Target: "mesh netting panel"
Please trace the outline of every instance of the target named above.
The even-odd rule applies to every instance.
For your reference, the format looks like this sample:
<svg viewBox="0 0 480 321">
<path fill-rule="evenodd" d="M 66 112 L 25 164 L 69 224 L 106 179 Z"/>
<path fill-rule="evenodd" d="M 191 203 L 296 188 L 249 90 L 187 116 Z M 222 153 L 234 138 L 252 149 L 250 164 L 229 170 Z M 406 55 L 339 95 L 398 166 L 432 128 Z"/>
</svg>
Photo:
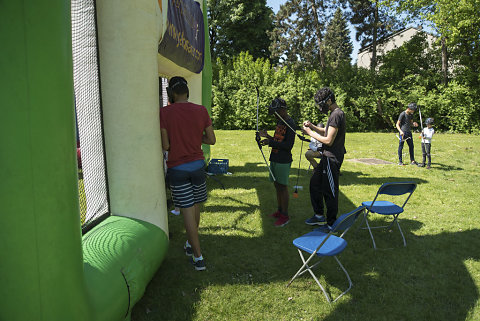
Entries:
<svg viewBox="0 0 480 321">
<path fill-rule="evenodd" d="M 71 0 L 72 26 L 72 42 L 75 103 L 77 122 L 78 139 L 77 146 L 80 152 L 79 161 L 79 174 L 79 190 L 80 212 L 83 231 L 99 222 L 101 217 L 108 215 L 109 211 L 103 134 L 101 104 L 99 74 L 97 45 L 96 16 L 95 4 L 94 0 Z"/>
</svg>

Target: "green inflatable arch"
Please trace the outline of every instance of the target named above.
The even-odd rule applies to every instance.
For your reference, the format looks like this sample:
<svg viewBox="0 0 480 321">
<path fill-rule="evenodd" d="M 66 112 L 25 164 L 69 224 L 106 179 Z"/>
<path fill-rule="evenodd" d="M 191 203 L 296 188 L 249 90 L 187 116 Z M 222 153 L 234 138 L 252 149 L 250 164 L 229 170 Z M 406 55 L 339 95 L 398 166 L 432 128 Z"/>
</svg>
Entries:
<svg viewBox="0 0 480 321">
<path fill-rule="evenodd" d="M 207 23 L 205 29 L 205 64 L 202 73 L 193 74 L 157 55 L 157 47 L 164 31 L 165 10 L 169 0 L 150 1 L 142 0 L 121 4 L 115 1 L 97 0 L 103 110 L 110 216 L 82 236 L 79 213 L 72 61 L 71 15 L 69 2 L 54 0 L 48 2 L 20 0 L 16 1 L 0 1 L 0 88 L 1 106 L 0 129 L 0 254 L 0 320 L 10 321 L 117 320 L 129 320 L 132 307 L 139 299 L 164 258 L 168 247 L 168 225 L 158 117 L 158 77 L 179 74 L 187 77 L 192 88 L 192 100 L 209 107 L 211 102 L 211 72 Z M 144 30 L 153 30 L 152 36 L 143 35 Z"/>
</svg>

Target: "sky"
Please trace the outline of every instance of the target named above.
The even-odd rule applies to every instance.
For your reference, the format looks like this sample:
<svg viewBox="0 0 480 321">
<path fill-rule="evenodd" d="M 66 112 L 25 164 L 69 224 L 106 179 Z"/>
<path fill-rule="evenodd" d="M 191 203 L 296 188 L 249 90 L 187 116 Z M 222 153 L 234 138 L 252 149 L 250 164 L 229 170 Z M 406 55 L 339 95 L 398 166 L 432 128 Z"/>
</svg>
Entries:
<svg viewBox="0 0 480 321">
<path fill-rule="evenodd" d="M 358 51 L 360 48 L 360 43 L 355 40 L 355 31 L 353 27 L 354 26 L 350 26 L 350 35 L 353 46 L 353 51 L 351 57 L 354 64 L 356 61 Z M 277 13 L 279 9 L 280 5 L 286 2 L 286 0 L 267 0 L 267 6 L 271 7 L 273 9 L 274 13 Z"/>
</svg>

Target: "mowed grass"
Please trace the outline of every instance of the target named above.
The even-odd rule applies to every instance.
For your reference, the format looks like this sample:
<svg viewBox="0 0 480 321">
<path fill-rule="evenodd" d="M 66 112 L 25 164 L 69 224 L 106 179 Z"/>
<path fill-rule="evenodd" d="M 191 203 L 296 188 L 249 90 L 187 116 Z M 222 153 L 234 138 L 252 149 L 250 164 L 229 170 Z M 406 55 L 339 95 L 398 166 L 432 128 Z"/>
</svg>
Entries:
<svg viewBox="0 0 480 321">
<path fill-rule="evenodd" d="M 349 272 L 354 285 L 350 292 L 333 305 L 328 304 L 319 288 L 308 273 L 297 279 L 287 289 L 286 284 L 301 265 L 297 250 L 292 244 L 293 239 L 311 230 L 303 221 L 312 215 L 308 189 L 311 171 L 307 172 L 308 163 L 302 154 L 298 185 L 303 186 L 298 198 L 290 198 L 290 224 L 277 229 L 268 215 L 277 209 L 273 185 L 268 181 L 268 172 L 254 139 L 254 131 L 219 131 L 216 145 L 212 147 L 212 158 L 229 158 L 231 174 L 218 177 L 225 186 L 225 191 L 212 178 L 208 180 L 209 198 L 203 207 L 200 229 L 200 240 L 208 271 L 196 272 L 183 252 L 185 237 L 182 217 L 169 214 L 170 246 L 166 258 L 147 288 L 143 297 L 133 308 L 132 320 L 421 320 L 480 320 L 479 290 L 480 286 L 480 172 L 480 136 L 454 134 L 435 134 L 432 146 L 432 169 L 397 165 L 397 139 L 393 133 L 347 133 L 347 152 L 340 180 L 340 214 L 352 210 L 366 200 L 371 200 L 382 182 L 413 180 L 419 184 L 400 220 L 408 245 L 404 247 L 398 230 L 388 231 L 373 230 L 379 250 L 374 251 L 367 230 L 358 229 L 359 221 L 346 236 L 349 245 L 339 258 Z M 333 296 L 340 294 L 348 285 L 343 273 L 332 258 L 327 258 L 316 271 L 322 283 Z M 301 142 L 297 139 L 293 152 L 294 160 L 290 177 L 290 196 L 296 183 Z M 377 158 L 394 163 L 387 165 L 370 165 L 349 161 L 357 158 Z M 420 141 L 415 137 L 416 160 L 421 161 Z M 371 216 L 374 223 L 384 223 L 383 217 Z M 304 142 L 302 153 L 309 147 Z M 269 153 L 264 147 L 267 158 Z"/>
</svg>

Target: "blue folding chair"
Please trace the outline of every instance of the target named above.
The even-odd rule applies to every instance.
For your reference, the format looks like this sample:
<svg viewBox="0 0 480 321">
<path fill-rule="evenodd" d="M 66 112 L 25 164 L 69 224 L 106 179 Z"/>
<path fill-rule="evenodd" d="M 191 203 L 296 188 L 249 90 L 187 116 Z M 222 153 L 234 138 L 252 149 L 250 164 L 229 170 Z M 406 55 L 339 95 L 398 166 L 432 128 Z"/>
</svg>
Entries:
<svg viewBox="0 0 480 321">
<path fill-rule="evenodd" d="M 287 288 L 294 280 L 294 279 L 308 271 L 314 279 L 323 292 L 328 302 L 335 302 L 346 293 L 350 290 L 353 285 L 348 273 L 337 257 L 346 248 L 347 243 L 343 237 L 356 220 L 360 213 L 364 210 L 364 206 L 361 206 L 356 209 L 339 217 L 332 226 L 332 229 L 327 233 L 320 228 L 315 230 L 295 239 L 293 243 L 298 249 L 299 254 L 303 264 L 287 285 Z M 313 272 L 312 269 L 322 262 L 323 258 L 329 256 L 333 256 L 347 277 L 349 284 L 348 289 L 338 296 L 335 300 L 331 301 L 329 296 Z M 319 257 L 320 260 L 309 266 L 310 261 L 315 257 Z M 311 254 L 306 260 L 302 252 L 304 252 Z M 344 231 L 339 237 L 333 234 L 340 231 Z"/>
<path fill-rule="evenodd" d="M 403 239 L 404 246 L 406 246 L 406 241 L 398 220 L 398 216 L 404 211 L 404 208 L 416 188 L 417 184 L 414 182 L 392 182 L 388 183 L 384 183 L 377 192 L 373 201 L 366 201 L 361 204 L 365 206 L 364 219 L 372 240 L 374 249 L 376 249 L 376 244 L 371 230 L 375 228 L 385 228 L 390 229 L 395 222 Z M 368 220 L 368 213 L 374 213 L 382 215 L 388 215 L 393 216 L 393 220 L 389 225 L 383 226 L 377 226 L 371 227 Z M 380 195 L 400 196 L 407 195 L 405 200 L 402 206 L 399 206 L 392 202 L 378 199 Z"/>
</svg>

